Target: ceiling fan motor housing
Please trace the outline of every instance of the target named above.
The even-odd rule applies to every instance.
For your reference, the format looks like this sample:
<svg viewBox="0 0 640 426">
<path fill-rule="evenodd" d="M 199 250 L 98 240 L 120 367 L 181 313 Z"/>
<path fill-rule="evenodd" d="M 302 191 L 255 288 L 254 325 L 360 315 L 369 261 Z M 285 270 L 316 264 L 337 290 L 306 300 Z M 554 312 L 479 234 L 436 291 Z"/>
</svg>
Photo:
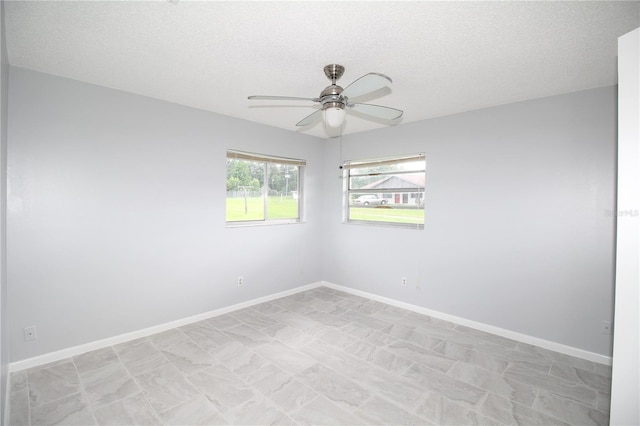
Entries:
<svg viewBox="0 0 640 426">
<path fill-rule="evenodd" d="M 341 95 L 343 88 L 339 86 L 335 85 L 331 85 L 324 89 L 320 96 L 320 100 L 323 109 L 332 108 L 339 108 L 344 109 L 346 103 L 346 99 Z"/>
</svg>

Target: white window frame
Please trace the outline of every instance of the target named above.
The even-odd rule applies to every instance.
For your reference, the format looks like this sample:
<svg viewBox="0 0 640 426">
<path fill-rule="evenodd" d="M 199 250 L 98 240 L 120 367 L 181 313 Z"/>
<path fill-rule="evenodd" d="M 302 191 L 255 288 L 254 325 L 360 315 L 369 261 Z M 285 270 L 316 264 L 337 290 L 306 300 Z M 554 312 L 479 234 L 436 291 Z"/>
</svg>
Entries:
<svg viewBox="0 0 640 426">
<path fill-rule="evenodd" d="M 304 172 L 306 164 L 306 160 L 283 157 L 239 151 L 228 149 L 226 159 L 232 159 L 264 163 L 264 181 L 261 190 L 264 203 L 264 219 L 256 220 L 247 220 L 231 221 L 227 220 L 227 206 L 226 208 L 227 197 L 225 197 L 225 219 L 227 227 L 236 227 L 262 225 L 284 224 L 303 223 L 304 201 Z M 298 178 L 297 199 L 298 213 L 296 218 L 283 218 L 269 219 L 268 215 L 269 179 L 269 164 L 279 164 L 297 167 L 298 171 Z"/>
<path fill-rule="evenodd" d="M 416 229 L 424 229 L 425 199 L 425 186 L 409 188 L 402 188 L 398 187 L 388 188 L 381 188 L 359 189 L 350 187 L 352 177 L 367 176 L 377 176 L 381 177 L 415 173 L 424 173 L 426 180 L 426 159 L 424 153 L 403 155 L 393 157 L 365 160 L 350 160 L 342 163 L 344 185 L 343 196 L 343 222 L 351 224 L 363 224 L 381 226 L 387 226 Z M 411 198 L 411 194 L 419 193 L 421 195 L 417 198 L 422 200 L 422 206 L 415 210 L 422 210 L 423 218 L 422 223 L 408 223 L 389 221 L 375 220 L 351 219 L 352 194 L 390 194 L 407 194 L 407 197 Z M 362 168 L 389 165 L 396 165 L 413 162 L 422 162 L 422 166 L 417 169 L 388 171 L 369 173 L 358 173 L 357 170 Z M 351 170 L 356 170 L 355 175 Z"/>
</svg>

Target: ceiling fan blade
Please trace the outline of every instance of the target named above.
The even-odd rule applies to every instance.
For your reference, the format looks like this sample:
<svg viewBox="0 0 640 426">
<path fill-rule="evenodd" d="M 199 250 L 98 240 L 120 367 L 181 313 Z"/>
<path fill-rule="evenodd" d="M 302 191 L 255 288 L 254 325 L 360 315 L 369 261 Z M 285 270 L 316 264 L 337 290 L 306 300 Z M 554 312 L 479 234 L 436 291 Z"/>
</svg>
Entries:
<svg viewBox="0 0 640 426">
<path fill-rule="evenodd" d="M 267 96 L 255 95 L 253 96 L 248 96 L 248 99 L 253 100 L 291 100 L 310 101 L 317 102 L 320 100 L 316 98 L 291 97 L 287 96 Z"/>
<path fill-rule="evenodd" d="M 369 73 L 356 80 L 346 87 L 341 94 L 346 97 L 351 98 L 355 98 L 383 88 L 392 82 L 391 78 L 383 74 L 377 73 Z"/>
<path fill-rule="evenodd" d="M 306 126 L 313 123 L 314 122 L 321 116 L 322 110 L 323 109 L 319 109 L 316 111 L 304 118 L 295 125 L 298 126 Z"/>
<path fill-rule="evenodd" d="M 354 103 L 349 103 L 348 106 L 355 111 L 378 118 L 389 120 L 394 120 L 399 118 L 403 115 L 403 111 L 393 108 L 382 106 L 370 104 Z"/>
</svg>

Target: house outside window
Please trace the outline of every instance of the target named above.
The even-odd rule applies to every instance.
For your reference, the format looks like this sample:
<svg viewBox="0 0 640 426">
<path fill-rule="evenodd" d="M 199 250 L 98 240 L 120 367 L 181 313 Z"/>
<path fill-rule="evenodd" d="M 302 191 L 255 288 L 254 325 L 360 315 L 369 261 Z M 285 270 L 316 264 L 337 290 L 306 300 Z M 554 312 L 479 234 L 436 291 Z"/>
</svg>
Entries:
<svg viewBox="0 0 640 426">
<path fill-rule="evenodd" d="M 345 222 L 396 226 L 423 229 L 425 205 L 424 199 L 425 193 L 425 154 L 416 154 L 372 160 L 360 160 L 348 161 L 343 164 L 345 187 Z"/>
<path fill-rule="evenodd" d="M 226 211 L 226 221 L 228 225 L 268 224 L 301 222 L 302 214 L 302 203 L 304 168 L 306 164 L 305 160 L 287 158 L 229 150 L 227 154 Z"/>
</svg>

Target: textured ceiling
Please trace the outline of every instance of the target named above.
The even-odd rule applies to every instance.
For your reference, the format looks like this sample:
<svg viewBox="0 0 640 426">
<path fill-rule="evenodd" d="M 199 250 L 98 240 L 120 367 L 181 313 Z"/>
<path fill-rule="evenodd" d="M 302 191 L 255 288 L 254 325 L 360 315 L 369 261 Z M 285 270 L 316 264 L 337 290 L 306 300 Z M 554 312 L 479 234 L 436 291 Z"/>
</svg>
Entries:
<svg viewBox="0 0 640 426">
<path fill-rule="evenodd" d="M 248 101 L 248 94 L 316 97 L 328 83 L 322 68 L 329 63 L 339 63 L 347 68 L 339 84 L 343 86 L 371 71 L 387 74 L 395 81 L 382 97 L 365 101 L 406 111 L 399 124 L 480 108 L 617 83 L 616 66 L 617 37 L 640 26 L 639 1 L 557 2 L 412 2 L 404 1 L 382 2 L 301 1 L 273 2 L 204 2 L 163 0 L 147 2 L 133 1 L 5 1 L 6 37 L 10 64 L 224 114 L 324 138 L 328 135 L 321 123 L 301 130 L 294 124 L 313 111 L 313 104 L 299 101 Z M 343 134 L 355 133 L 387 125 L 348 114 Z"/>
</svg>

